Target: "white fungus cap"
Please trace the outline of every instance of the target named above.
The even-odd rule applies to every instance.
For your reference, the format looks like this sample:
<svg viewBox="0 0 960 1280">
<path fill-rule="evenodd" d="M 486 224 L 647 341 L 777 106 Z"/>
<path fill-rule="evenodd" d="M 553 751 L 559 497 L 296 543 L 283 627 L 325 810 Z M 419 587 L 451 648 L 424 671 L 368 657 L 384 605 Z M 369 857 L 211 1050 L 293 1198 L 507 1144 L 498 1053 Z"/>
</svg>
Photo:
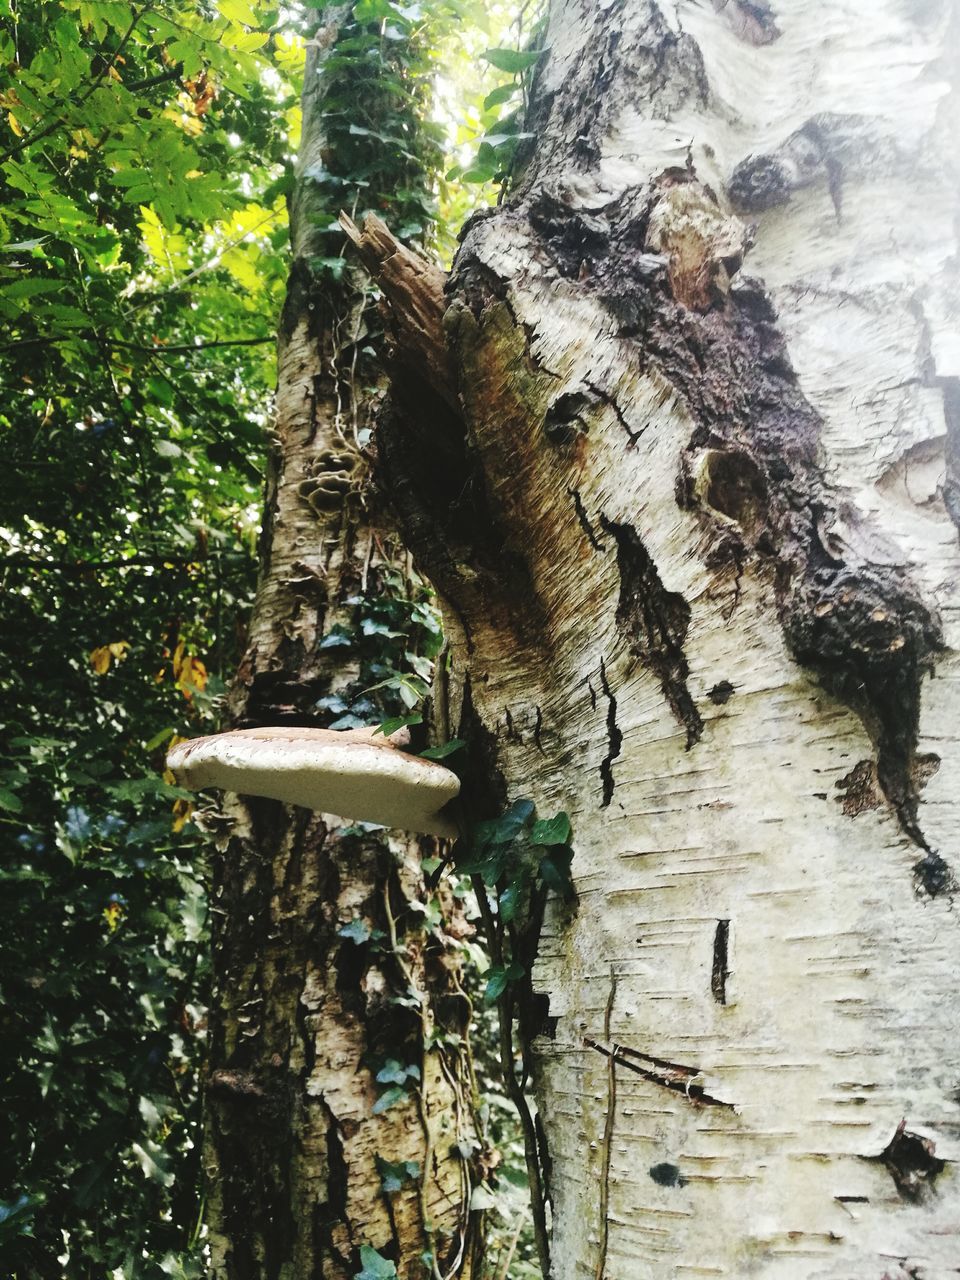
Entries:
<svg viewBox="0 0 960 1280">
<path fill-rule="evenodd" d="M 394 740 L 369 729 L 339 731 L 293 727 L 267 727 L 232 731 L 180 742 L 167 756 L 167 765 L 180 785 L 193 790 L 214 787 L 241 794 L 267 797 L 346 818 L 422 833 L 456 837 L 457 827 L 440 809 L 459 794 L 460 780 L 452 771 L 435 762 L 405 753 Z"/>
</svg>

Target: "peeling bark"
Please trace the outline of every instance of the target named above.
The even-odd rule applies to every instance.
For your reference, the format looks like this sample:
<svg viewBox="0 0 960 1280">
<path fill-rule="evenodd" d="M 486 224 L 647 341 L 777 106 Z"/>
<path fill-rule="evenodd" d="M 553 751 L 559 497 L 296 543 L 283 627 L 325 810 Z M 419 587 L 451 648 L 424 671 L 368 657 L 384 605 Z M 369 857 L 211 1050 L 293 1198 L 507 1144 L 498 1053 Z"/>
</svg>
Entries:
<svg viewBox="0 0 960 1280">
<path fill-rule="evenodd" d="M 444 597 L 452 657 L 451 704 L 455 710 L 469 679 L 471 726 L 482 726 L 508 793 L 572 814 L 578 912 L 548 908 L 533 980 L 555 1032 L 532 1043 L 550 1170 L 554 1280 L 578 1276 L 753 1275 L 794 1278 L 954 1274 L 960 1250 L 954 1204 L 960 1121 L 953 1058 L 957 1020 L 957 700 L 960 557 L 956 524 L 957 230 L 957 19 L 949 2 L 820 5 L 555 0 L 530 103 L 528 143 L 508 201 L 467 227 L 446 293 L 443 338 L 456 371 L 460 407 L 423 422 L 414 412 L 425 375 L 399 349 L 391 410 L 379 423 L 380 474 L 407 542 Z M 517 730 L 519 709 L 537 708 L 537 742 Z"/>
</svg>

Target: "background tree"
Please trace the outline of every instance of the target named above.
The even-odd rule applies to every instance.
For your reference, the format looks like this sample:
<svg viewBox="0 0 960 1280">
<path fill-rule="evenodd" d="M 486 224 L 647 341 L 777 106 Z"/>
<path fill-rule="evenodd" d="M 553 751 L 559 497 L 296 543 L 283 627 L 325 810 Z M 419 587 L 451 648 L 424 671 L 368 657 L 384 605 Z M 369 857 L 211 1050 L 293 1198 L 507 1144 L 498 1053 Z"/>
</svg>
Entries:
<svg viewBox="0 0 960 1280">
<path fill-rule="evenodd" d="M 458 979 L 464 918 L 425 885 L 421 863 L 437 846 L 270 801 L 234 803 L 206 819 L 224 833 L 213 879 L 215 993 L 210 1083 L 208 1161 L 212 1274 L 226 1277 L 323 1276 L 455 1275 L 471 1271 L 470 1197 L 482 1176 L 467 1039 L 471 1005 Z M 366 1 L 325 9 L 310 38 L 303 97 L 303 133 L 290 200 L 293 260 L 280 332 L 278 395 L 257 598 L 230 708 L 234 725 L 353 728 L 407 715 L 422 697 L 440 644 L 439 623 L 401 549 L 381 530 L 366 484 L 366 449 L 382 376 L 375 302 L 363 273 L 347 267 L 336 212 L 342 205 L 382 208 L 401 234 L 423 238 L 435 213 L 430 192 L 440 157 L 439 130 L 425 121 L 432 76 L 430 27 L 392 5 Z"/>
<path fill-rule="evenodd" d="M 545 1136 L 540 1148 L 553 1217 L 553 1275 L 906 1276 L 955 1268 L 956 1026 L 956 581 L 956 44 L 955 6 L 603 3 L 555 0 L 531 97 L 526 147 L 508 200 L 468 226 L 444 297 L 402 281 L 393 300 L 398 330 L 413 311 L 443 326 L 407 341 L 377 437 L 384 477 L 409 546 L 441 595 L 450 651 L 450 719 L 471 742 L 470 775 L 479 816 L 514 815 L 477 829 L 460 857 L 499 889 L 501 941 L 531 1047 Z M 505 921 L 504 896 L 531 884 L 516 869 L 535 843 L 524 799 L 572 818 L 576 902 L 550 901 L 531 977 L 520 979 L 539 925 Z"/>
</svg>

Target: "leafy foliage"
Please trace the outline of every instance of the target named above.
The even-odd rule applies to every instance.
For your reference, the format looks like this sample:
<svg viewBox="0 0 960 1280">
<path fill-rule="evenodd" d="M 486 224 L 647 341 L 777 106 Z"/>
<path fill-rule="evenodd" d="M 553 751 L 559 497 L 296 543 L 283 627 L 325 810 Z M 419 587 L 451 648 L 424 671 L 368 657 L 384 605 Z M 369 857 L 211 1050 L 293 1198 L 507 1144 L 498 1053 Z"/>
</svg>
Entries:
<svg viewBox="0 0 960 1280">
<path fill-rule="evenodd" d="M 203 1045 L 207 945 L 202 852 L 189 798 L 161 776 L 162 756 L 172 737 L 212 725 L 215 699 L 235 663 L 253 581 L 263 428 L 273 379 L 273 328 L 283 283 L 284 205 L 275 189 L 295 125 L 297 40 L 269 30 L 270 15 L 230 2 L 215 10 L 173 0 L 139 6 L 82 0 L 23 0 L 0 8 L 0 55 L 11 73 L 3 94 L 6 136 L 0 143 L 0 377 L 4 387 L 0 426 L 7 465 L 0 474 L 0 537 L 6 550 L 0 688 L 0 879 L 0 958 L 4 1003 L 0 1070 L 9 1120 L 0 1149 L 0 1247 L 5 1273 L 20 1276 L 199 1275 L 199 1119 L 197 1069 Z"/>
<path fill-rule="evenodd" d="M 570 845 L 571 829 L 568 815 L 562 811 L 549 820 L 536 820 L 533 802 L 525 799 L 514 801 L 498 818 L 474 824 L 465 849 L 455 848 L 454 855 L 459 872 L 478 877 L 487 888 L 495 891 L 500 920 L 505 924 L 514 923 L 533 886 L 539 884 L 555 891 L 567 902 L 575 896 L 569 871 L 573 855 Z M 498 987 L 491 999 L 497 998 L 508 982 L 521 976 L 523 971 L 511 963 L 492 973 L 490 981 Z"/>
</svg>

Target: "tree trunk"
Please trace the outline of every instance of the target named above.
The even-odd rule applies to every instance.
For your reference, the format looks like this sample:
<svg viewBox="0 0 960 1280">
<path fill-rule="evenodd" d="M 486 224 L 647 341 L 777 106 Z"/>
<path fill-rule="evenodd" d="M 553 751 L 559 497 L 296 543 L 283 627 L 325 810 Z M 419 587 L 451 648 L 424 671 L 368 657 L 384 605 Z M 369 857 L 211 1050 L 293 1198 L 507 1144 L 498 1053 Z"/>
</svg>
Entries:
<svg viewBox="0 0 960 1280">
<path fill-rule="evenodd" d="M 956 917 L 960 468 L 960 344 L 957 339 L 957 14 L 947 0 L 839 4 L 755 0 L 554 0 L 526 128 L 533 136 L 506 202 L 468 227 L 448 288 L 443 332 L 460 408 L 447 409 L 421 357 L 400 362 L 378 439 L 383 476 L 408 544 L 441 593 L 452 656 L 451 713 L 474 743 L 473 797 L 488 809 L 521 796 L 572 816 L 576 907 L 549 902 L 528 1001 L 552 1215 L 553 1280 L 678 1276 L 892 1278 L 954 1276 L 960 1263 L 956 1176 L 960 1107 L 955 1059 L 960 933 Z"/>
<path fill-rule="evenodd" d="M 436 851 L 436 841 L 389 833 L 271 801 L 229 797 L 205 821 L 217 836 L 212 895 L 215 989 L 207 1096 L 206 1163 L 211 1274 L 219 1280 L 344 1280 L 371 1262 L 362 1245 L 395 1262 L 400 1277 L 470 1275 L 473 1251 L 468 1228 L 473 1156 L 477 1149 L 467 1034 L 470 1004 L 459 983 L 462 916 L 425 886 L 420 857 Z M 292 269 L 279 340 L 279 378 L 262 545 L 262 569 L 246 653 L 229 701 L 232 725 L 328 725 L 345 703 L 361 699 L 364 672 L 358 656 L 358 608 L 387 597 L 406 559 L 370 511 L 364 434 L 378 399 L 376 366 L 359 349 L 371 343 L 369 282 L 355 269 L 339 280 L 316 266 L 329 241 L 321 175 L 337 168 L 325 127 L 325 64 L 341 37 L 359 39 L 349 5 L 327 9 L 310 46 L 303 101 L 303 135 L 291 208 Z"/>
</svg>

